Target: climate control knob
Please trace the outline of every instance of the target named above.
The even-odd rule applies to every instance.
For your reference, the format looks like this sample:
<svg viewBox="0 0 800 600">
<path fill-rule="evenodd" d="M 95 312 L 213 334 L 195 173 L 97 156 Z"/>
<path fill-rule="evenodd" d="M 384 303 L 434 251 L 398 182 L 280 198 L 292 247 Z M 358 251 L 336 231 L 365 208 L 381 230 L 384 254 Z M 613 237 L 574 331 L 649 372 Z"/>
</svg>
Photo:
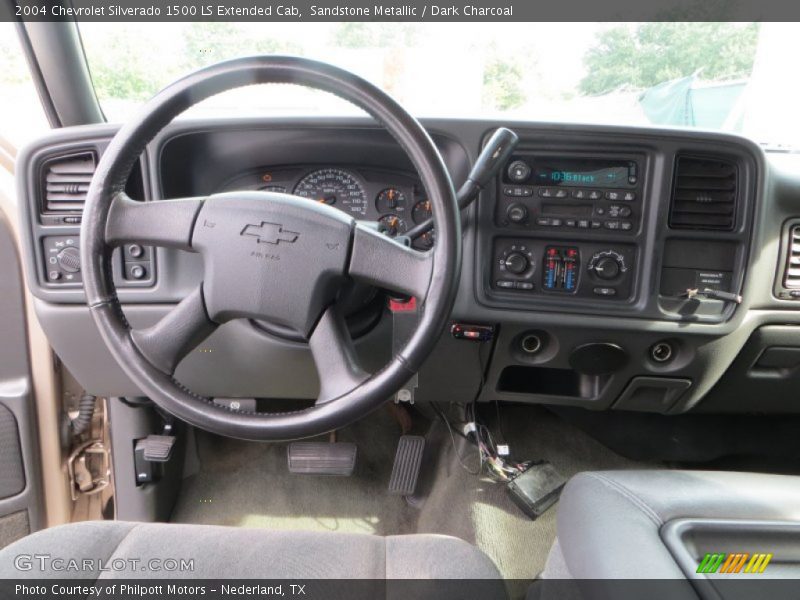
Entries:
<svg viewBox="0 0 800 600">
<path fill-rule="evenodd" d="M 64 271 L 70 273 L 75 273 L 81 270 L 80 252 L 78 248 L 74 246 L 70 246 L 63 249 L 56 255 L 56 259 L 60 268 Z"/>
<path fill-rule="evenodd" d="M 514 223 L 521 223 L 525 221 L 528 216 L 528 212 L 527 208 L 522 204 L 516 203 L 512 204 L 507 208 L 506 213 L 508 220 Z"/>
<path fill-rule="evenodd" d="M 595 254 L 592 258 L 588 266 L 589 270 L 593 272 L 597 278 L 608 281 L 616 278 L 622 273 L 626 271 L 626 267 L 623 257 L 615 252 L 607 251 Z"/>
<path fill-rule="evenodd" d="M 619 274 L 621 270 L 619 262 L 615 259 L 611 257 L 604 257 L 597 261 L 594 268 L 595 273 L 600 279 L 609 280 L 616 278 Z"/>
<path fill-rule="evenodd" d="M 513 252 L 507 255 L 504 262 L 506 270 L 511 273 L 516 275 L 520 275 L 524 273 L 528 270 L 530 264 L 528 258 L 523 254 L 519 252 Z"/>
</svg>

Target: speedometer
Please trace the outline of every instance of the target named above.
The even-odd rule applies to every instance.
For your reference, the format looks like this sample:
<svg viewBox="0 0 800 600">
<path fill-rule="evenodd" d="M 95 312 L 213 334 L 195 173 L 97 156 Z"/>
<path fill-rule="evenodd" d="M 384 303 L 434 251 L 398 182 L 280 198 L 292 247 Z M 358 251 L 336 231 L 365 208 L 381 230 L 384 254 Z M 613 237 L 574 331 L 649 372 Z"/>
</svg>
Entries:
<svg viewBox="0 0 800 600">
<path fill-rule="evenodd" d="M 357 217 L 364 217 L 367 209 L 367 197 L 363 188 L 354 175 L 344 170 L 332 168 L 318 170 L 308 174 L 299 181 L 294 190 L 295 195 L 325 203 L 336 207 Z"/>
</svg>

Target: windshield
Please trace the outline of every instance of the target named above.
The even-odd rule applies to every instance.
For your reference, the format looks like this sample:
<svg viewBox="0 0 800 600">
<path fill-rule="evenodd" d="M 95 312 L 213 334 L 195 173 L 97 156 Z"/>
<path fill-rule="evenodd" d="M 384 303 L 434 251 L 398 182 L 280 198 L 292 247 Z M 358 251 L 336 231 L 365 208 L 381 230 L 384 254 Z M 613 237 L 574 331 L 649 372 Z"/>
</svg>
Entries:
<svg viewBox="0 0 800 600">
<path fill-rule="evenodd" d="M 786 76 L 786 67 L 800 49 L 800 27 L 796 24 L 717 23 L 493 23 L 490 27 L 476 23 L 291 23 L 268 25 L 257 23 L 84 23 L 80 26 L 90 68 L 99 99 L 109 120 L 125 121 L 139 105 L 166 84 L 189 71 L 220 60 L 253 54 L 276 53 L 298 55 L 325 60 L 355 72 L 386 90 L 418 117 L 497 117 L 523 120 L 690 127 L 743 133 L 768 146 L 800 146 L 800 125 L 794 117 L 798 79 Z M 356 110 L 326 94 L 288 86 L 255 86 L 222 94 L 195 107 L 190 116 L 295 115 L 341 115 Z"/>
</svg>

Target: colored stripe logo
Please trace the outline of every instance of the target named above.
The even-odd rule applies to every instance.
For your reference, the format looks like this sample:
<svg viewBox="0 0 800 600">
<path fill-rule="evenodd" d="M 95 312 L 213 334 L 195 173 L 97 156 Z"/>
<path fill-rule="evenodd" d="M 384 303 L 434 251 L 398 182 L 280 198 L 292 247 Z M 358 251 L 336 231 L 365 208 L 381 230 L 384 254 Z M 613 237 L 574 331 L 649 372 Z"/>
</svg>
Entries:
<svg viewBox="0 0 800 600">
<path fill-rule="evenodd" d="M 773 553 L 757 553 L 753 554 L 745 553 L 706 553 L 697 568 L 696 573 L 709 574 L 715 573 L 724 574 L 736 574 L 740 573 L 757 574 L 763 573 L 769 563 L 773 557 Z"/>
</svg>

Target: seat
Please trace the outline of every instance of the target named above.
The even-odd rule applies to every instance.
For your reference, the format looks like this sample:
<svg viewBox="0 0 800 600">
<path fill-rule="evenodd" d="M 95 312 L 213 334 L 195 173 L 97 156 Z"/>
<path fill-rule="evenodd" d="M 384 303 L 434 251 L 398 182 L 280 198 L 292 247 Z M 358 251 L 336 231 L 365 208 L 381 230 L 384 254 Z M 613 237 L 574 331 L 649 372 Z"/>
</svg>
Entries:
<svg viewBox="0 0 800 600">
<path fill-rule="evenodd" d="M 323 532 L 276 531 L 218 526 L 101 521 L 70 524 L 43 530 L 24 538 L 0 551 L 0 578 L 115 578 L 134 579 L 168 577 L 186 578 L 311 579 L 496 579 L 497 597 L 506 597 L 499 573 L 489 558 L 477 548 L 457 538 L 425 534 L 381 537 L 363 534 Z M 19 557 L 46 555 L 51 558 L 46 561 L 28 559 L 19 564 Z M 181 570 L 180 560 L 193 561 L 192 568 Z M 65 569 L 66 561 L 74 559 L 78 570 Z M 174 559 L 179 564 L 167 563 L 165 559 Z"/>
<path fill-rule="evenodd" d="M 671 587 L 673 593 L 682 587 L 689 597 L 690 584 L 686 580 L 707 577 L 696 572 L 706 553 L 774 553 L 772 576 L 798 577 L 800 564 L 800 477 L 749 473 L 696 471 L 632 470 L 582 473 L 572 478 L 563 490 L 558 507 L 557 536 L 543 573 L 543 579 L 601 580 L 606 579 L 656 579 L 685 580 Z"/>
</svg>

